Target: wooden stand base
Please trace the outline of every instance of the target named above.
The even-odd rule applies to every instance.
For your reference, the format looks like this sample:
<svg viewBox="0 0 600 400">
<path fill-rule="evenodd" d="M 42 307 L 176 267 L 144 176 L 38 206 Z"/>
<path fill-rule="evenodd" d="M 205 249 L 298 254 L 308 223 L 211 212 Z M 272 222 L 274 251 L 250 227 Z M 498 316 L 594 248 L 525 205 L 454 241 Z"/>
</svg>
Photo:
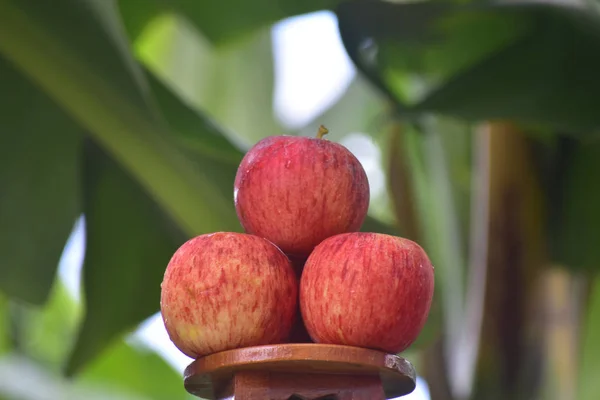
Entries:
<svg viewBox="0 0 600 400">
<path fill-rule="evenodd" d="M 184 385 L 187 391 L 197 396 L 209 399 L 226 400 L 232 399 L 239 400 L 381 400 L 403 396 L 413 391 L 415 387 L 415 371 L 411 364 L 403 358 L 377 351 L 347 346 L 308 344 L 285 344 L 279 345 L 252 347 L 222 352 L 196 360 L 186 369 Z"/>
<path fill-rule="evenodd" d="M 216 398 L 222 400 L 235 398 L 237 400 L 370 400 L 382 400 L 386 398 L 383 390 L 380 378 L 376 376 L 329 375 L 280 373 L 270 372 L 244 371 L 236 373 L 229 386 L 221 393 L 217 394 Z"/>
</svg>

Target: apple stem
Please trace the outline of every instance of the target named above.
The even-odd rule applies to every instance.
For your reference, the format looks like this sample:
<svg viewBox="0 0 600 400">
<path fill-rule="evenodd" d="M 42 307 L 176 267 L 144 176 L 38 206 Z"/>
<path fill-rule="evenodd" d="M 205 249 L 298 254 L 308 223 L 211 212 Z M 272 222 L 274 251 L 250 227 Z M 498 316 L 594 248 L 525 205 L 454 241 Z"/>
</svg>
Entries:
<svg viewBox="0 0 600 400">
<path fill-rule="evenodd" d="M 318 130 L 317 135 L 316 137 L 319 139 L 323 139 L 323 136 L 329 133 L 329 131 L 325 126 L 321 125 L 320 125 Z"/>
</svg>

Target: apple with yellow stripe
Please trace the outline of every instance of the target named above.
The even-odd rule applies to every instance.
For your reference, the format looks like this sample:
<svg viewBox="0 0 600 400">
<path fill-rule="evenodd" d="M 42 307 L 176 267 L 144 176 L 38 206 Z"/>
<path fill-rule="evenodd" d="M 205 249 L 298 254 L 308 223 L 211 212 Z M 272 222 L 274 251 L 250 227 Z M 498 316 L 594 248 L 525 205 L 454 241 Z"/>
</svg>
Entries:
<svg viewBox="0 0 600 400">
<path fill-rule="evenodd" d="M 282 343 L 288 339 L 292 326 L 297 316 L 297 304 L 298 282 L 289 260 L 280 249 L 265 239 L 253 235 L 238 233 L 219 232 L 199 236 L 189 240 L 176 251 L 167 266 L 161 288 L 161 312 L 165 326 L 171 340 L 179 350 L 190 357 L 195 358 L 226 350 L 252 346 Z"/>
<path fill-rule="evenodd" d="M 318 343 L 348 345 L 374 349 L 392 353 L 399 353 L 411 345 L 420 333 L 427 319 L 434 291 L 434 269 L 425 251 L 416 243 L 407 239 L 383 234 L 355 232 L 333 236 L 320 243 L 311 254 L 306 262 L 300 283 L 300 306 L 305 325 L 311 338 Z"/>
<path fill-rule="evenodd" d="M 258 142 L 247 152 L 238 168 L 234 184 L 234 198 L 237 215 L 246 232 L 265 238 L 274 243 L 293 260 L 301 264 L 319 243 L 333 235 L 360 230 L 368 210 L 370 195 L 368 178 L 359 160 L 344 146 L 323 138 L 328 130 L 321 125 L 317 137 L 285 136 L 270 136 Z"/>
</svg>

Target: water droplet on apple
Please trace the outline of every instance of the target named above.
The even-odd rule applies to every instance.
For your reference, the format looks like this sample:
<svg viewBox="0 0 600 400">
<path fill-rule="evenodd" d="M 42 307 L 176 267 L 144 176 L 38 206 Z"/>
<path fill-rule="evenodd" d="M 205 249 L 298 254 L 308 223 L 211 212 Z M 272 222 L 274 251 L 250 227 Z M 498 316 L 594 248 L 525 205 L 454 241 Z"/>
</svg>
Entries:
<svg viewBox="0 0 600 400">
<path fill-rule="evenodd" d="M 289 169 L 289 168 L 291 164 L 291 160 L 287 160 L 285 164 L 285 168 L 288 169 Z"/>
</svg>

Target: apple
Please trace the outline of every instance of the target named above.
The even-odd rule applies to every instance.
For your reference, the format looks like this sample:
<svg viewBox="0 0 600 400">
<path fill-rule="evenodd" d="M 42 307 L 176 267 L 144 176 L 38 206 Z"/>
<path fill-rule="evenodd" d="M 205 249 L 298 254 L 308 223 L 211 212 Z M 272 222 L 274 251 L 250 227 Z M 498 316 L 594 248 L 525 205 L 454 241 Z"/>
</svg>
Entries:
<svg viewBox="0 0 600 400">
<path fill-rule="evenodd" d="M 321 138 L 328 131 L 322 126 L 316 138 L 291 136 L 271 136 L 260 141 L 247 152 L 237 171 L 234 186 L 235 209 L 245 232 L 267 238 L 291 257 L 306 258 L 317 244 L 333 235 L 359 230 L 365 218 L 369 204 L 369 186 L 366 174 L 358 159 L 344 146 Z"/>
<path fill-rule="evenodd" d="M 298 282 L 289 260 L 282 251 L 264 238 L 241 233 L 218 232 L 199 236 L 184 243 L 173 255 L 166 269 L 161 287 L 161 311 L 164 324 L 171 340 L 180 351 L 190 357 L 195 358 L 230 349 L 260 345 L 275 344 L 285 342 L 298 315 L 297 306 Z"/>
<path fill-rule="evenodd" d="M 420 333 L 428 317 L 434 290 L 434 269 L 424 250 L 416 243 L 407 239 L 383 234 L 355 232 L 337 235 L 327 239 L 316 247 L 306 262 L 300 283 L 300 304 L 303 320 L 310 336 L 317 343 L 348 345 L 384 351 L 390 353 L 399 353 L 411 345 Z"/>
</svg>

